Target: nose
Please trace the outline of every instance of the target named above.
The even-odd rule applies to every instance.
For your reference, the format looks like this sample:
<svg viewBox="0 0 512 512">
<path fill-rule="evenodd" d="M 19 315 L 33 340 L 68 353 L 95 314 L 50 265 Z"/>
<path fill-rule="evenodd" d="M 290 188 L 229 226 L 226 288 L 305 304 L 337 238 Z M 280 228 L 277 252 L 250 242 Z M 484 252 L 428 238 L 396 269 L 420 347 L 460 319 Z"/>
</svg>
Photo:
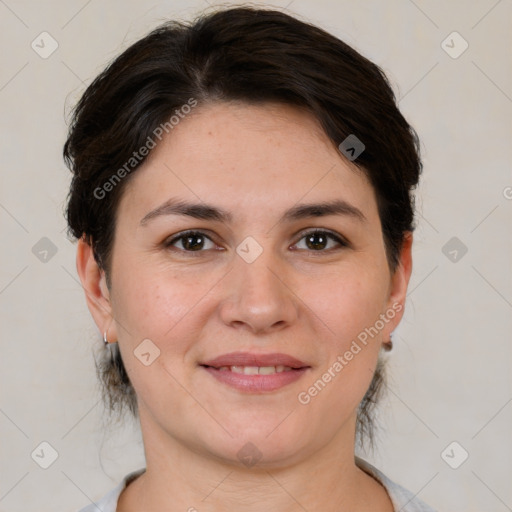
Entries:
<svg viewBox="0 0 512 512">
<path fill-rule="evenodd" d="M 293 324 L 298 316 L 298 300 L 291 287 L 285 269 L 285 263 L 272 256 L 271 250 L 264 250 L 262 254 L 250 264 L 236 254 L 234 266 L 227 276 L 224 283 L 226 292 L 225 298 L 220 305 L 220 315 L 223 322 L 231 327 L 248 331 L 254 334 L 271 333 L 285 328 Z"/>
</svg>

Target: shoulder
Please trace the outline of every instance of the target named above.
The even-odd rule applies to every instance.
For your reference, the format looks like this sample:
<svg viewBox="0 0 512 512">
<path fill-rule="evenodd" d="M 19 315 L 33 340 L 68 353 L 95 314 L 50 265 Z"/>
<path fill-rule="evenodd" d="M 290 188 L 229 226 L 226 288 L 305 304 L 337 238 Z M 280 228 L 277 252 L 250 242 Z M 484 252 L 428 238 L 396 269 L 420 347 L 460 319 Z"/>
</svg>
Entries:
<svg viewBox="0 0 512 512">
<path fill-rule="evenodd" d="M 369 463 L 360 458 L 356 457 L 356 465 L 361 469 L 372 476 L 384 486 L 391 500 L 396 511 L 405 512 L 436 512 L 435 510 L 426 504 L 410 491 L 389 479 L 386 475 Z"/>
<path fill-rule="evenodd" d="M 140 469 L 133 472 L 124 477 L 122 481 L 99 500 L 79 510 L 78 512 L 98 512 L 99 509 L 103 512 L 116 512 L 118 500 L 122 492 L 130 482 L 143 473 L 146 469 Z"/>
</svg>

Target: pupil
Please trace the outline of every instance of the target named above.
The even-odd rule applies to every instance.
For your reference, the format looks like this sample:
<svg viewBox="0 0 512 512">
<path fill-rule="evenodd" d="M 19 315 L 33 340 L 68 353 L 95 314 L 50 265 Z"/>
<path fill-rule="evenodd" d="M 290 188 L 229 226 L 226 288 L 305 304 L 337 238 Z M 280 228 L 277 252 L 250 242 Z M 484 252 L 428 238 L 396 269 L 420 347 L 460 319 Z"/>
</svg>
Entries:
<svg viewBox="0 0 512 512">
<path fill-rule="evenodd" d="M 199 235 L 190 235 L 185 238 L 184 247 L 188 250 L 192 250 L 195 248 L 200 248 L 203 244 L 203 240 L 201 236 Z M 199 239 L 200 241 L 201 242 L 195 244 L 190 241 Z"/>
<path fill-rule="evenodd" d="M 309 248 L 319 249 L 324 248 L 326 241 L 326 237 L 321 234 L 312 234 L 307 237 L 307 239 L 308 246 L 309 246 L 310 242 L 312 247 Z M 315 238 L 319 240 L 320 241 L 314 242 Z"/>
</svg>

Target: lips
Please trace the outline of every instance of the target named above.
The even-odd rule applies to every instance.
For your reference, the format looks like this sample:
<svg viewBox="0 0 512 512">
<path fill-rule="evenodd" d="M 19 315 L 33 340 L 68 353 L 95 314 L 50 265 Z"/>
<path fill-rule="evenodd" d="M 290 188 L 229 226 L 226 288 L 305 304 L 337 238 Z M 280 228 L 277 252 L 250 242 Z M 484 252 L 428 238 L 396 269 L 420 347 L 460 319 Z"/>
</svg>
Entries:
<svg viewBox="0 0 512 512">
<path fill-rule="evenodd" d="M 283 353 L 275 353 L 261 354 L 245 352 L 232 352 L 201 363 L 201 366 L 211 367 L 218 369 L 226 367 L 257 367 L 261 368 L 276 367 L 285 367 L 293 369 L 309 368 L 308 364 L 298 359 Z"/>
<path fill-rule="evenodd" d="M 262 393 L 276 391 L 302 378 L 311 367 L 304 362 L 286 354 L 278 353 L 261 354 L 245 352 L 235 352 L 224 354 L 199 365 L 218 382 L 244 393 Z"/>
</svg>

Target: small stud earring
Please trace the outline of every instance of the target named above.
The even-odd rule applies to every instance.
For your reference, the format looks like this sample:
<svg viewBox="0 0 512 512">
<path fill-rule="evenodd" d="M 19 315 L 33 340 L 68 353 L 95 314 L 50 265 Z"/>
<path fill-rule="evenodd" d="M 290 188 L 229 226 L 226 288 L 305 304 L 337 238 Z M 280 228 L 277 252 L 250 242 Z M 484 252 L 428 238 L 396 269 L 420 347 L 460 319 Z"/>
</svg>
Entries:
<svg viewBox="0 0 512 512">
<path fill-rule="evenodd" d="M 113 348 L 114 343 L 118 343 L 116 342 L 111 342 L 113 343 L 108 342 L 107 336 L 107 332 L 105 331 L 103 335 L 104 348 L 109 350 L 110 356 L 111 364 L 114 364 L 114 346 Z"/>
<path fill-rule="evenodd" d="M 393 342 L 391 339 L 388 341 L 383 343 L 383 346 L 386 352 L 388 352 L 392 350 L 393 346 Z"/>
</svg>

